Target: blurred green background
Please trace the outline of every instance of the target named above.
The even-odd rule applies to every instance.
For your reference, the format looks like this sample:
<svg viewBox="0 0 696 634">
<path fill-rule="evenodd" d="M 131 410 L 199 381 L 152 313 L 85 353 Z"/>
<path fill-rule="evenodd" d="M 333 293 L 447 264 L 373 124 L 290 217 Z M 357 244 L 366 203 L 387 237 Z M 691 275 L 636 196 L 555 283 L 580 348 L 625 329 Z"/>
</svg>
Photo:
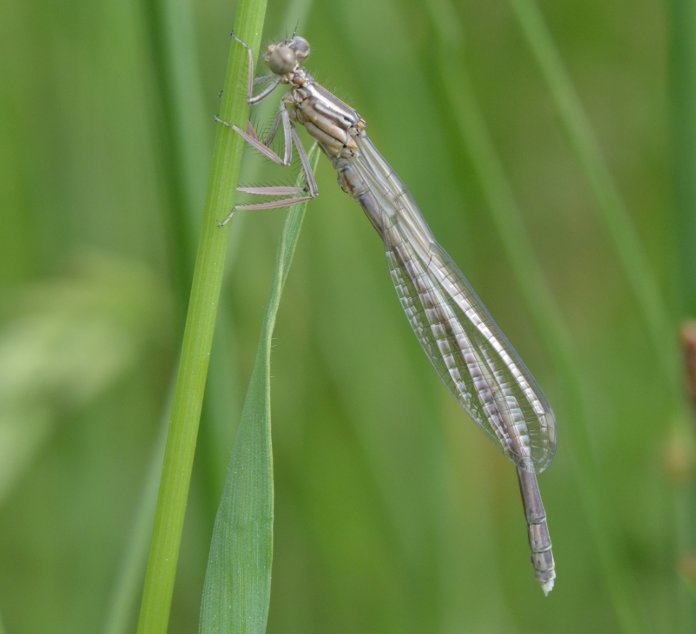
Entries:
<svg viewBox="0 0 696 634">
<path fill-rule="evenodd" d="M 366 117 L 371 137 L 410 188 L 436 235 L 469 278 L 539 381 L 557 412 L 560 449 L 541 481 L 559 573 L 555 591 L 546 599 L 534 582 L 514 470 L 455 403 L 425 359 L 399 307 L 377 237 L 357 205 L 339 190 L 327 160 L 317 170 L 321 196 L 310 204 L 276 327 L 272 387 L 276 484 L 275 560 L 269 632 L 693 632 L 695 627 L 696 505 L 690 413 L 683 395 L 678 337 L 680 320 L 696 313 L 694 257 L 694 123 L 696 12 L 687 2 L 540 2 L 480 2 L 335 1 L 269 5 L 264 42 L 276 40 L 296 27 L 312 42 L 311 72 Z M 220 2 L 52 2 L 4 3 L 0 8 L 0 191 L 3 221 L 0 233 L 0 627 L 9 632 L 130 632 L 137 609 L 149 528 L 146 522 L 178 351 L 205 189 L 234 5 Z M 170 631 L 195 632 L 210 534 L 261 324 L 284 210 L 235 217 L 222 310 L 214 348 Z M 274 184 L 278 173 L 250 163 L 244 184 Z M 577 94 L 565 92 L 564 71 Z"/>
</svg>

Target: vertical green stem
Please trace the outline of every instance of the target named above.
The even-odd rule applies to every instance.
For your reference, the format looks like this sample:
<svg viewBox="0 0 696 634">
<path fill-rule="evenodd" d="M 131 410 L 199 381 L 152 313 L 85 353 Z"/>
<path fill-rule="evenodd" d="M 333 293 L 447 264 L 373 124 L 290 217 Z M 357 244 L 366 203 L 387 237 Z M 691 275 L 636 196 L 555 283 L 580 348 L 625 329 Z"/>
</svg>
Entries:
<svg viewBox="0 0 696 634">
<path fill-rule="evenodd" d="M 671 112 L 672 120 L 674 185 L 675 189 L 674 224 L 678 271 L 678 296 L 680 317 L 696 318 L 696 77 L 693 72 L 696 67 L 696 4 L 691 0 L 673 0 L 670 4 L 671 18 L 669 23 Z M 675 490 L 675 521 L 678 537 L 678 558 L 688 561 L 686 553 L 693 552 L 695 543 L 696 509 L 693 502 L 696 480 L 692 467 L 687 477 Z M 693 593 L 694 589 L 693 578 L 682 573 L 679 594 L 682 632 L 692 631 L 696 613 Z M 685 432 L 693 437 L 693 425 L 688 425 Z"/>
<path fill-rule="evenodd" d="M 158 162 L 161 167 L 163 188 L 162 197 L 168 214 L 164 227 L 168 240 L 169 267 L 174 277 L 178 312 L 177 323 L 184 317 L 195 252 L 195 241 L 198 216 L 196 208 L 203 196 L 205 183 L 203 168 L 208 150 L 207 142 L 211 131 L 202 101 L 196 53 L 191 1 L 169 2 L 165 0 L 146 0 L 140 4 L 151 66 L 155 115 L 153 119 L 154 135 L 158 151 Z"/>
<path fill-rule="evenodd" d="M 672 0 L 671 7 L 670 41 L 671 45 L 671 94 L 674 147 L 674 168 L 676 193 L 675 226 L 679 261 L 681 306 L 690 316 L 696 316 L 696 77 L 693 72 L 696 67 L 696 3 L 690 0 Z"/>
<path fill-rule="evenodd" d="M 232 208 L 240 170 L 243 140 L 220 125 L 216 134 L 212 167 L 204 216 L 183 340 L 179 370 L 173 400 L 173 404 L 141 607 L 138 630 L 141 634 L 164 633 L 167 629 L 199 423 L 217 312 L 229 231 L 220 229 L 216 223 Z M 247 70 L 247 51 L 232 41 L 224 88 L 224 98 L 221 105 L 221 117 L 243 127 L 250 111 L 245 98 Z M 266 0 L 242 0 L 238 5 L 234 23 L 238 35 L 256 50 L 259 45 L 266 8 Z"/>
<path fill-rule="evenodd" d="M 608 231 L 627 280 L 631 287 L 654 345 L 656 355 L 669 387 L 674 391 L 677 385 L 673 325 L 666 308 L 652 269 L 646 257 L 620 194 L 611 177 L 591 126 L 537 5 L 531 0 L 510 0 L 511 5 L 558 109 L 559 115 L 593 192 L 602 218 Z"/>
</svg>

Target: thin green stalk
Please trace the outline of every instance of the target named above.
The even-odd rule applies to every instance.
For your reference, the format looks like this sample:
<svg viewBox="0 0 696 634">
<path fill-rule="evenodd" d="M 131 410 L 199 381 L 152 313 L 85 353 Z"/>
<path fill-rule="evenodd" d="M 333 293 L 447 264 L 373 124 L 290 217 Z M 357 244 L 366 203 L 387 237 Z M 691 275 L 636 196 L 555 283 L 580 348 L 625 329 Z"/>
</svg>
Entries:
<svg viewBox="0 0 696 634">
<path fill-rule="evenodd" d="M 162 223 L 175 301 L 174 324 L 177 332 L 183 327 L 188 303 L 200 217 L 200 202 L 204 197 L 214 128 L 210 123 L 211 110 L 205 110 L 196 42 L 192 0 L 146 0 L 140 3 L 146 37 L 154 104 L 151 115 L 160 169 L 163 206 L 165 213 Z M 202 414 L 199 447 L 212 435 L 214 427 L 208 414 L 224 407 L 219 395 L 229 395 L 229 391 L 215 390 L 217 382 L 236 386 L 236 378 L 231 370 L 231 358 L 224 355 L 214 355 L 209 372 L 216 381 L 208 381 L 206 396 L 207 402 Z M 201 477 L 195 481 L 204 493 L 203 498 L 208 504 L 208 517 L 213 518 L 216 503 L 213 494 L 206 496 L 206 492 L 216 492 L 220 487 L 210 486 L 210 475 L 221 461 L 212 459 L 198 448 Z M 214 345 L 226 350 L 225 339 L 229 338 L 229 328 L 217 331 Z M 220 310 L 224 324 L 224 304 Z M 165 415 L 170 416 L 170 402 Z"/>
<path fill-rule="evenodd" d="M 596 199 L 601 216 L 612 239 L 611 244 L 615 248 L 626 277 L 641 310 L 668 386 L 676 393 L 678 383 L 676 375 L 674 330 L 653 272 L 634 229 L 620 194 L 611 177 L 588 119 L 537 6 L 532 0 L 510 0 L 511 5 L 554 100 L 563 124 Z"/>
<path fill-rule="evenodd" d="M 243 140 L 232 132 L 220 126 L 217 131 L 207 199 L 183 341 L 178 375 L 173 398 L 172 413 L 166 447 L 150 552 L 144 586 L 138 630 L 142 634 L 164 633 L 167 629 L 199 423 L 220 293 L 229 231 L 220 229 L 217 224 L 233 206 L 241 163 Z M 246 51 L 232 40 L 221 106 L 221 117 L 243 127 L 248 119 L 249 109 L 245 96 L 247 69 Z M 266 6 L 265 0 L 239 0 L 234 23 L 237 34 L 256 50 L 259 46 Z"/>
<path fill-rule="evenodd" d="M 691 0 L 673 0 L 670 4 L 671 15 L 669 25 L 671 113 L 673 146 L 673 165 L 675 194 L 674 225 L 678 271 L 678 296 L 680 317 L 696 318 L 696 88 L 696 4 Z M 682 485 L 675 489 L 675 522 L 678 538 L 677 566 L 683 566 L 683 561 L 689 558 L 685 553 L 693 552 L 696 542 L 696 507 L 693 502 L 696 485 L 696 476 L 693 467 Z M 693 624 L 696 619 L 695 582 L 682 572 L 679 597 L 682 617 L 682 632 L 693 631 Z M 685 418 L 688 425 L 685 432 L 693 437 L 693 416 L 689 421 L 687 412 Z"/>
<path fill-rule="evenodd" d="M 171 2 L 164 0 L 147 0 L 141 4 L 152 82 L 155 88 L 153 92 L 155 102 L 152 117 L 162 173 L 162 196 L 167 214 L 164 225 L 166 233 L 170 267 L 174 278 L 178 311 L 177 320 L 183 320 L 190 287 L 191 272 L 193 267 L 197 218 L 197 206 L 204 195 L 206 158 L 207 146 L 200 140 L 209 138 L 210 128 L 201 99 L 200 76 L 197 69 L 191 5 L 189 1 Z"/>
<path fill-rule="evenodd" d="M 678 248 L 678 261 L 680 276 L 679 296 L 681 307 L 688 316 L 696 317 L 696 122 L 696 32 L 696 4 L 691 0 L 671 0 L 670 36 L 671 51 L 671 97 L 673 132 L 674 167 L 676 195 L 675 220 L 675 236 Z"/>
</svg>

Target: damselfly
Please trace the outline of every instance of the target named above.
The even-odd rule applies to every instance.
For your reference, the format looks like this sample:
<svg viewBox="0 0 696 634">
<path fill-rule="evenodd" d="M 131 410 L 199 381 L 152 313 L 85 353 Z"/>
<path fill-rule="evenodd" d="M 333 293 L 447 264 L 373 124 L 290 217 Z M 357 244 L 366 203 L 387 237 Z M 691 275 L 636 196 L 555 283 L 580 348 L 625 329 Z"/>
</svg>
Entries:
<svg viewBox="0 0 696 634">
<path fill-rule="evenodd" d="M 359 114 L 321 85 L 301 65 L 311 52 L 307 40 L 297 35 L 267 47 L 262 59 L 273 73 L 254 79 L 254 59 L 250 47 L 235 37 L 247 50 L 249 71 L 247 99 L 252 106 L 267 98 L 280 84 L 288 87 L 266 140 L 259 139 L 251 123 L 246 130 L 217 119 L 243 137 L 251 146 L 279 165 L 290 165 L 293 145 L 301 162 L 306 187 L 240 187 L 239 192 L 276 198 L 269 201 L 237 205 L 221 224 L 226 224 L 235 211 L 279 208 L 318 196 L 317 185 L 296 127 L 302 124 L 336 169 L 340 186 L 359 203 L 384 243 L 391 278 L 402 306 L 420 344 L 441 378 L 472 419 L 488 434 L 516 466 L 528 528 L 528 534 L 535 575 L 546 595 L 553 587 L 555 572 L 551 541 L 536 475 L 549 466 L 556 448 L 555 417 L 540 388 L 455 263 L 435 239 L 411 195 L 365 133 L 366 123 Z M 282 158 L 269 146 L 280 128 L 285 141 Z M 268 83 L 257 95 L 253 95 L 254 85 Z"/>
</svg>

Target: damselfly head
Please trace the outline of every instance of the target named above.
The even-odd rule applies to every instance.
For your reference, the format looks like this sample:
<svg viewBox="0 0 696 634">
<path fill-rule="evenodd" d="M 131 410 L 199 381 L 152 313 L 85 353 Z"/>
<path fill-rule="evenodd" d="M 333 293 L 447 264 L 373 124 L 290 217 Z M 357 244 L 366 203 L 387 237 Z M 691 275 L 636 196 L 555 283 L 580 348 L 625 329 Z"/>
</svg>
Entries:
<svg viewBox="0 0 696 634">
<path fill-rule="evenodd" d="M 310 46 L 307 40 L 300 36 L 295 35 L 291 38 L 278 43 L 269 45 L 263 55 L 263 60 L 274 74 L 280 75 L 284 75 L 291 72 L 309 56 L 310 52 Z"/>
</svg>

